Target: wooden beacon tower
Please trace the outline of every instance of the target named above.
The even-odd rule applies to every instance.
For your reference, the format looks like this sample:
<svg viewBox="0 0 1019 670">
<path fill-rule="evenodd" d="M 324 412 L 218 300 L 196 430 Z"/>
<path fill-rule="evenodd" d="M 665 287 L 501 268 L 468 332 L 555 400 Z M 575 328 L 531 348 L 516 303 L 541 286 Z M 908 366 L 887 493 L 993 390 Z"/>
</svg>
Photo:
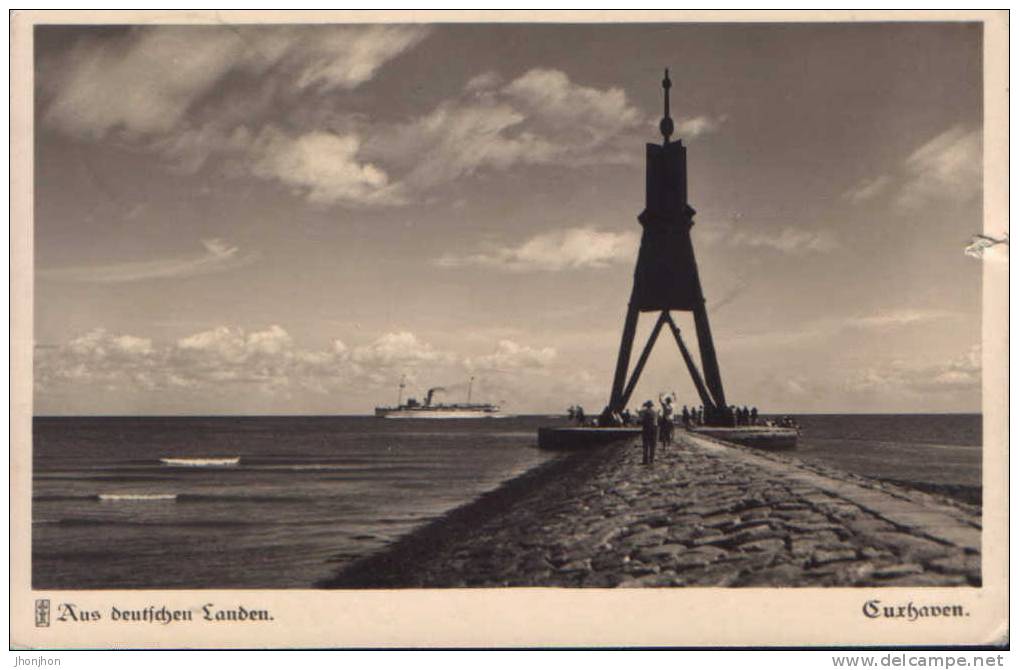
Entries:
<svg viewBox="0 0 1019 670">
<path fill-rule="evenodd" d="M 686 149 L 680 140 L 670 141 L 674 128 L 669 105 L 670 80 L 667 68 L 662 83 L 664 91 L 664 115 L 660 123 L 663 144 L 646 144 L 646 205 L 638 218 L 643 230 L 631 296 L 626 314 L 609 403 L 603 412 L 602 425 L 627 406 L 654 345 L 663 327 L 668 326 L 678 346 L 704 407 L 705 422 L 711 425 L 725 425 L 730 420 L 690 235 L 695 210 L 688 204 Z M 669 311 L 689 311 L 693 313 L 703 373 L 702 377 Z M 628 372 L 640 312 L 659 312 L 658 319 L 629 377 Z"/>
</svg>

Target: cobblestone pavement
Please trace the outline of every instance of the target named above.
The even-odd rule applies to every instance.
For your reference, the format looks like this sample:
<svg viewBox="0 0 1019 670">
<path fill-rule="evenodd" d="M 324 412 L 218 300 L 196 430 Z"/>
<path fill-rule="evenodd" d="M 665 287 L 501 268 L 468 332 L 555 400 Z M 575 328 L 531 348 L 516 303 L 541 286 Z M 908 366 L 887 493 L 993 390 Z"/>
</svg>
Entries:
<svg viewBox="0 0 1019 670">
<path fill-rule="evenodd" d="M 721 444 L 679 433 L 679 444 L 662 450 L 653 466 L 641 466 L 639 447 L 615 447 L 593 456 L 580 470 L 527 492 L 451 542 L 440 542 L 398 575 L 377 575 L 379 584 L 413 587 L 504 586 L 623 587 L 702 586 L 976 586 L 980 584 L 980 508 L 804 463 L 793 457 Z"/>
</svg>

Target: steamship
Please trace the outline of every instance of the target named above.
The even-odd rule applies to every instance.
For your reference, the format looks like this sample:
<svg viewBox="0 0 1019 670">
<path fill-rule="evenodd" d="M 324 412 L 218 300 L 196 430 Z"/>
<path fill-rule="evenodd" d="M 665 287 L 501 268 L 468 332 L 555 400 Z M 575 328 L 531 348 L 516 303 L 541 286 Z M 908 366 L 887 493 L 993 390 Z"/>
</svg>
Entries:
<svg viewBox="0 0 1019 670">
<path fill-rule="evenodd" d="M 405 384 L 401 378 L 398 401 L 396 406 L 375 407 L 375 416 L 379 418 L 396 419 L 466 419 L 489 418 L 505 418 L 509 415 L 503 413 L 498 405 L 490 403 L 470 403 L 473 376 L 468 385 L 467 401 L 463 403 L 432 403 L 436 394 L 445 392 L 444 387 L 434 387 L 427 390 L 423 403 L 412 397 L 404 403 L 402 397 Z"/>
</svg>

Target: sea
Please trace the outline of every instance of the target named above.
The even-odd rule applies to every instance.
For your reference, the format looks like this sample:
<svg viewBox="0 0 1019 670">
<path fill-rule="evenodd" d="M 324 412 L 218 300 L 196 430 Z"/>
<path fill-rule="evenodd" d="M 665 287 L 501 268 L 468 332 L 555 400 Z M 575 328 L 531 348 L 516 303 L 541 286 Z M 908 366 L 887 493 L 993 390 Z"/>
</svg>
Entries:
<svg viewBox="0 0 1019 670">
<path fill-rule="evenodd" d="M 32 582 L 35 589 L 218 588 L 312 588 L 350 562 L 376 552 L 420 526 L 556 456 L 536 449 L 537 427 L 566 424 L 562 418 L 529 416 L 503 419 L 455 420 L 388 420 L 371 417 L 35 417 L 33 425 Z M 869 476 L 884 478 L 963 497 L 979 495 L 981 476 L 981 420 L 979 415 L 798 415 L 803 431 L 797 456 Z"/>
</svg>

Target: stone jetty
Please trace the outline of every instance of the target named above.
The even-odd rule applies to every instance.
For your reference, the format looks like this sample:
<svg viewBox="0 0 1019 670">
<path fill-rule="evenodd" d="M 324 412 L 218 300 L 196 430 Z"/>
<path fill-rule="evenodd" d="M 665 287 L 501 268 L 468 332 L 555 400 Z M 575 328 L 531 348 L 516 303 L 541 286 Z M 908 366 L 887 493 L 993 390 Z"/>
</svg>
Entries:
<svg viewBox="0 0 1019 670">
<path fill-rule="evenodd" d="M 678 431 L 676 444 L 661 450 L 654 466 L 642 466 L 640 446 L 631 441 L 563 457 L 512 481 L 400 541 L 382 553 L 349 566 L 322 587 L 353 588 L 554 586 L 559 587 L 694 587 L 857 586 L 980 586 L 980 507 L 799 461 L 794 455 L 764 452 Z"/>
</svg>

